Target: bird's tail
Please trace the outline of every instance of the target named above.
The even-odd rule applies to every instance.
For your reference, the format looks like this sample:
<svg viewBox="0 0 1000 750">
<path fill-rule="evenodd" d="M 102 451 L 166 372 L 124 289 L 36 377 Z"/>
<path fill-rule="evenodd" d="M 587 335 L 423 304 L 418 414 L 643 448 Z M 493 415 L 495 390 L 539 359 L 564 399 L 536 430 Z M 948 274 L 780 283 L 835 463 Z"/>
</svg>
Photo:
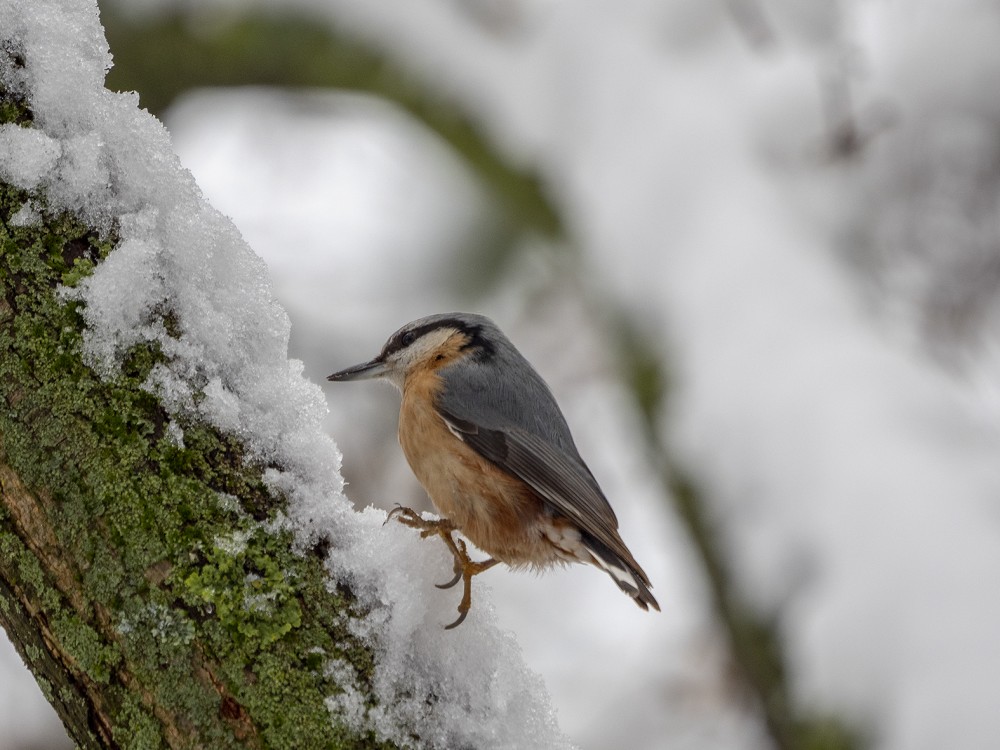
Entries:
<svg viewBox="0 0 1000 750">
<path fill-rule="evenodd" d="M 633 599 L 640 608 L 647 611 L 651 607 L 657 611 L 661 611 L 658 603 L 650 591 L 651 585 L 646 574 L 626 549 L 627 559 L 611 550 L 605 545 L 585 534 L 582 540 L 585 547 L 592 557 L 595 565 L 608 573 L 621 590 Z"/>
</svg>

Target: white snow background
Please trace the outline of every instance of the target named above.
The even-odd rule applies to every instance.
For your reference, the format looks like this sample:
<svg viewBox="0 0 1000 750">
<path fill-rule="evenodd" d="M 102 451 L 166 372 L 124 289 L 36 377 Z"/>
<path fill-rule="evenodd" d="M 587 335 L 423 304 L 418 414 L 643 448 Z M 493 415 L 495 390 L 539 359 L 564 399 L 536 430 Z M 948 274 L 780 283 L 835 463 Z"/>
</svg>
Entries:
<svg viewBox="0 0 1000 750">
<path fill-rule="evenodd" d="M 678 455 L 704 483 L 743 593 L 781 628 L 797 701 L 861 727 L 879 748 L 1000 747 L 1000 712 L 996 711 L 1000 627 L 996 317 L 987 313 L 945 369 L 924 354 L 919 316 L 925 289 L 950 288 L 949 271 L 974 252 L 998 254 L 996 171 L 1000 30 L 995 3 L 969 2 L 761 2 L 779 43 L 763 52 L 750 45 L 722 4 L 674 1 L 368 2 L 289 0 L 281 5 L 350 26 L 459 99 L 511 155 L 541 169 L 600 287 L 661 335 L 677 384 L 663 427 Z M 293 461 L 279 482 L 320 522 L 341 528 L 367 550 L 354 574 L 395 616 L 374 631 L 390 644 L 385 690 L 392 695 L 410 653 L 426 654 L 428 679 L 453 678 L 457 692 L 483 690 L 477 722 L 501 709 L 530 723 L 533 747 L 562 745 L 532 670 L 543 673 L 564 731 L 583 748 L 758 747 L 760 731 L 726 692 L 698 572 L 633 437 L 637 421 L 606 357 L 584 294 L 559 288 L 542 261 L 513 270 L 511 287 L 476 306 L 495 317 L 553 384 L 586 457 L 622 518 L 623 535 L 652 577 L 663 613 L 640 614 L 597 572 L 578 568 L 536 578 L 496 569 L 479 580 L 471 620 L 446 640 L 439 630 L 456 603 L 430 586 L 448 566 L 445 556 L 400 530 L 382 531 L 375 511 L 355 519 L 339 495 L 336 452 L 320 435 L 318 391 L 283 364 L 287 322 L 271 300 L 262 268 L 177 168 L 161 130 L 135 113 L 134 99 L 97 93 L 104 57 L 92 16 L 66 10 L 79 36 L 60 45 L 53 15 L 70 4 L 0 2 L 0 34 L 22 23 L 47 50 L 40 120 L 49 138 L 0 131 L 0 167 L 6 178 L 58 187 L 68 204 L 102 219 L 131 211 L 135 262 L 127 293 L 138 302 L 166 292 L 208 320 L 232 323 L 189 343 L 188 370 L 166 373 L 158 384 L 184 409 L 186 378 L 219 379 L 206 415 L 240 430 L 261 450 Z M 230 216 L 271 269 L 275 292 L 292 315 L 292 340 L 311 380 L 372 356 L 394 327 L 417 315 L 463 306 L 441 280 L 468 228 L 451 213 L 476 213 L 478 198 L 459 169 L 373 104 L 253 91 L 190 96 L 167 116 L 176 148 L 216 207 Z M 410 501 L 415 491 L 391 438 L 395 394 L 360 383 L 326 389 L 333 410 L 327 426 L 344 451 L 396 462 L 356 503 Z M 844 69 L 853 89 L 858 127 L 869 141 L 855 160 L 830 155 L 820 87 Z M 845 260 L 869 254 L 883 258 L 887 288 L 871 292 Z M 114 351 L 135 328 L 121 317 L 94 353 Z M 205 259 L 187 240 L 210 232 L 216 253 Z M 157 143 L 153 165 L 129 147 L 134 138 Z M 461 723 L 466 717 L 442 717 L 441 731 L 491 731 Z M 111 157 L 121 206 L 102 192 Z M 567 352 L 565 330 L 587 322 Z M 91 62 L 68 70 L 82 47 Z M 985 204 L 981 219 L 962 200 Z"/>
</svg>

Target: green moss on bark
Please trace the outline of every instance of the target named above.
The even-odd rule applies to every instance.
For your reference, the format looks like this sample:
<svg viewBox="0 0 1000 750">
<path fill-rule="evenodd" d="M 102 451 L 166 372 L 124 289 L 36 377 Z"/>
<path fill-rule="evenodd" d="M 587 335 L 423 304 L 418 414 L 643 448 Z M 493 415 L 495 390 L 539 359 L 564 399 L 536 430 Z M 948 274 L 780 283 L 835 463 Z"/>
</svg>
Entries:
<svg viewBox="0 0 1000 750">
<path fill-rule="evenodd" d="M 186 423 L 183 447 L 168 434 L 166 412 L 141 385 L 162 354 L 146 345 L 131 351 L 121 374 L 102 381 L 82 360 L 82 322 L 77 303 L 62 301 L 56 290 L 87 275 L 113 247 L 114 237 L 102 237 L 69 215 L 45 212 L 45 197 L 0 184 L 0 465 L 8 468 L 0 509 L 0 620 L 8 629 L 46 630 L 46 637 L 32 640 L 13 634 L 30 666 L 44 673 L 56 706 L 77 742 L 84 747 L 382 747 L 333 724 L 323 700 L 340 689 L 322 669 L 325 658 L 347 660 L 367 680 L 372 656 L 345 631 L 352 598 L 344 588 L 331 594 L 320 555 L 293 553 L 291 534 L 266 532 L 261 522 L 273 518 L 285 504 L 264 487 L 261 467 L 246 464 L 240 443 L 204 424 Z M 29 199 L 42 210 L 42 221 L 30 226 L 12 226 L 11 219 Z M 25 122 L 31 118 L 22 105 L 7 97 L 0 108 L 3 120 Z"/>
</svg>

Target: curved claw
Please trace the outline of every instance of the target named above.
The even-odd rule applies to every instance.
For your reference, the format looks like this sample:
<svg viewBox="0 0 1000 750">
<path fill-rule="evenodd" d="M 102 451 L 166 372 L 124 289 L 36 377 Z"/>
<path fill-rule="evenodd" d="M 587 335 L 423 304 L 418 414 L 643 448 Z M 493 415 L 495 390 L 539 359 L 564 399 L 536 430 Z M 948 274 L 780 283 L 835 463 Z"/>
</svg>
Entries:
<svg viewBox="0 0 1000 750">
<path fill-rule="evenodd" d="M 453 629 L 457 627 L 464 622 L 468 614 L 468 610 L 464 610 L 466 611 L 461 611 L 459 617 L 455 621 L 448 625 L 443 628 L 447 630 Z"/>
<path fill-rule="evenodd" d="M 493 558 L 480 562 L 474 562 L 467 558 L 455 580 L 448 585 L 454 585 L 459 577 L 464 581 L 463 597 L 458 607 L 459 616 L 457 620 L 444 628 L 451 629 L 458 627 L 465 619 L 471 607 L 471 585 L 473 577 L 496 565 L 499 561 Z"/>
<path fill-rule="evenodd" d="M 464 571 L 461 569 L 457 569 L 453 578 L 449 582 L 442 584 L 433 584 L 438 588 L 443 590 L 448 589 L 454 586 L 462 579 Z"/>
<path fill-rule="evenodd" d="M 476 564 L 466 558 L 466 563 L 462 566 L 461 577 L 464 583 L 463 597 L 458 607 L 459 617 L 449 625 L 445 626 L 445 630 L 457 628 L 465 619 L 471 607 L 471 582 L 472 576 L 479 572 Z"/>
<path fill-rule="evenodd" d="M 382 525 L 384 526 L 397 515 L 404 514 L 408 511 L 412 513 L 412 510 L 401 505 L 402 504 L 397 503 L 393 509 L 388 512 L 385 520 Z"/>
</svg>

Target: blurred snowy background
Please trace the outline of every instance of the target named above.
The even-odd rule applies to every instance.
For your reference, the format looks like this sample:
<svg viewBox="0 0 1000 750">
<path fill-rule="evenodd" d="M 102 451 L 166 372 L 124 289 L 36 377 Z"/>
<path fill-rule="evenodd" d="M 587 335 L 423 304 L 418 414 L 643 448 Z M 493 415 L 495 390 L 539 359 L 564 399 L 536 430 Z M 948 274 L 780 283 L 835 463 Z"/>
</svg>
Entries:
<svg viewBox="0 0 1000 750">
<path fill-rule="evenodd" d="M 476 583 L 490 587 L 502 625 L 516 633 L 528 664 L 544 676 L 564 731 L 584 750 L 680 748 L 1000 748 L 1000 461 L 1000 95 L 1000 1 L 944 0 L 407 0 L 287 0 L 267 3 L 107 0 L 100 5 L 115 63 L 108 86 L 135 90 L 172 132 L 176 150 L 214 205 L 230 216 L 272 270 L 276 293 L 291 315 L 293 352 L 313 380 L 372 356 L 395 327 L 422 314 L 459 309 L 486 312 L 502 326 L 553 387 L 585 457 L 620 515 L 623 537 L 651 576 L 663 613 L 640 613 L 598 572 L 576 568 L 538 577 L 497 569 Z M 372 385 L 328 385 L 329 430 L 342 449 L 349 494 L 357 506 L 427 505 L 395 442 L 396 394 Z M 6 641 L 0 649 L 0 748 L 59 747 L 61 730 Z"/>
</svg>

